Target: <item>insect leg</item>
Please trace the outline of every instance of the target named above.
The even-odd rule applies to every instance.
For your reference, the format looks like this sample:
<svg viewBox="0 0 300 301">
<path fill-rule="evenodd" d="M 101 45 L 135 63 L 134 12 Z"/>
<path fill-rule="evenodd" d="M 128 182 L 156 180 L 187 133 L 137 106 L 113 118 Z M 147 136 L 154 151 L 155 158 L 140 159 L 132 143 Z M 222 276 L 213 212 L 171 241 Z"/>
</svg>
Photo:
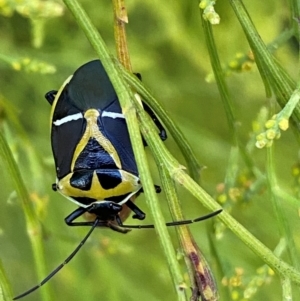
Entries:
<svg viewBox="0 0 300 301">
<path fill-rule="evenodd" d="M 161 191 L 161 187 L 157 185 L 154 185 L 155 191 L 156 193 L 160 193 Z M 138 193 L 143 193 L 144 192 L 143 188 L 141 188 Z"/>
<path fill-rule="evenodd" d="M 124 204 L 128 207 L 135 213 L 132 217 L 135 219 L 137 219 L 141 220 L 145 219 L 146 215 L 142 210 L 138 207 L 130 200 L 129 200 Z"/>
<path fill-rule="evenodd" d="M 54 90 L 50 90 L 52 91 L 47 92 L 45 95 L 46 100 L 48 101 L 50 105 L 52 105 L 56 95 L 58 91 Z"/>
<path fill-rule="evenodd" d="M 220 209 L 218 210 L 203 216 L 199 217 L 195 219 L 185 220 L 179 221 L 175 221 L 166 223 L 166 226 L 176 226 L 189 224 L 199 222 L 210 218 L 215 216 L 216 215 L 220 214 L 223 210 L 224 209 Z"/>
<path fill-rule="evenodd" d="M 165 141 L 167 138 L 166 130 L 165 129 L 150 107 L 144 102 L 142 102 L 145 110 L 149 115 L 154 122 L 157 127 L 160 130 L 159 135 L 162 141 Z M 134 73 L 140 81 L 142 81 L 142 77 L 140 73 Z M 143 139 L 144 146 L 147 146 L 147 144 L 145 140 Z"/>
<path fill-rule="evenodd" d="M 166 226 L 175 226 L 186 225 L 202 221 L 210 218 L 221 213 L 222 212 L 222 208 L 218 210 L 203 216 L 199 217 L 195 219 L 185 220 L 169 222 L 166 223 Z M 122 227 L 132 229 L 144 229 L 151 228 L 149 229 L 155 228 L 153 224 L 143 225 L 124 225 L 118 216 L 117 215 L 116 220 L 120 227 Z"/>
<path fill-rule="evenodd" d="M 167 134 L 165 129 L 158 118 L 157 118 L 155 114 L 149 106 L 144 102 L 143 101 L 143 106 L 145 110 L 149 115 L 154 122 L 157 127 L 159 130 L 159 135 L 162 141 L 165 141 L 167 138 Z"/>
<path fill-rule="evenodd" d="M 88 212 L 89 208 L 86 208 L 80 207 L 74 211 L 69 215 L 65 218 L 65 223 L 69 226 L 92 226 L 94 225 L 94 221 L 84 222 L 72 222 L 76 219 L 81 216 L 85 213 Z M 98 220 L 97 227 L 108 227 L 106 222 L 102 222 Z"/>
</svg>

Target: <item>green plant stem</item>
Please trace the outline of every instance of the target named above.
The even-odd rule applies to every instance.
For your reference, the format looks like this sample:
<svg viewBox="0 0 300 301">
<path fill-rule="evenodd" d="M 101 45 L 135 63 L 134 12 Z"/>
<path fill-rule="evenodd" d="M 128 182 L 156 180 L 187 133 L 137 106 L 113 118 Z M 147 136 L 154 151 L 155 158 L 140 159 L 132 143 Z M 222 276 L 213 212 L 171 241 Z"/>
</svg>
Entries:
<svg viewBox="0 0 300 301">
<path fill-rule="evenodd" d="M 281 279 L 282 289 L 283 287 L 282 294 L 282 300 L 285 301 L 293 301 L 292 296 L 292 291 L 291 282 L 289 278 L 283 278 Z"/>
<path fill-rule="evenodd" d="M 290 279 L 286 278 L 282 278 L 281 280 L 282 290 L 282 300 L 285 301 L 293 301 L 292 294 L 292 288 Z"/>
<path fill-rule="evenodd" d="M 271 54 L 262 40 L 255 27 L 242 1 L 240 0 L 229 0 L 234 11 L 242 27 L 247 38 L 254 55 L 259 71 L 263 80 L 265 84 L 267 95 L 269 96 L 271 95 L 269 85 L 271 86 L 275 93 L 278 101 L 281 107 L 284 107 L 295 87 L 295 84 Z M 293 116 L 296 122 L 300 120 L 300 106 L 298 105 L 295 110 Z"/>
<path fill-rule="evenodd" d="M 290 19 L 290 24 L 293 28 L 295 32 L 295 36 L 299 44 L 300 38 L 300 30 L 299 26 L 300 10 L 300 5 L 298 0 L 289 0 L 291 14 Z"/>
<path fill-rule="evenodd" d="M 294 34 L 299 46 L 300 40 L 300 23 L 299 25 L 300 17 L 300 4 L 298 0 L 289 0 L 291 9 L 290 8 L 291 12 L 290 23 L 294 30 Z M 298 74 L 298 78 L 297 87 L 300 88 L 300 71 Z M 300 61 L 300 54 L 298 50 L 298 64 Z"/>
<path fill-rule="evenodd" d="M 178 235 L 180 243 L 185 255 L 185 260 L 188 269 L 190 281 L 201 294 L 203 301 L 214 301 L 218 300 L 218 293 L 216 284 L 213 275 L 207 262 L 203 254 L 197 245 L 188 227 L 183 225 L 175 228 Z M 173 220 L 176 221 L 185 219 L 182 213 L 181 205 L 177 196 L 175 185 L 162 161 L 156 161 L 157 165 L 161 167 L 159 170 L 163 186 L 163 191 L 165 192 L 166 196 Z M 151 149 L 156 146 L 149 141 L 149 146 Z"/>
<path fill-rule="evenodd" d="M 220 210 L 220 205 L 193 180 L 188 176 L 184 170 L 184 167 L 178 163 L 176 159 L 167 151 L 160 140 L 156 137 L 154 129 L 149 122 L 148 117 L 143 111 L 137 107 L 138 113 L 141 120 L 141 128 L 143 133 L 147 133 L 146 140 L 150 143 L 150 139 L 155 139 L 153 143 L 157 146 L 152 149 L 154 156 L 161 157 L 165 166 L 174 180 L 185 188 L 201 202 L 204 206 L 212 211 Z M 292 267 L 274 255 L 272 251 L 263 244 L 225 211 L 217 216 L 228 228 L 256 254 L 275 271 L 281 276 L 290 278 L 293 281 L 300 284 L 300 273 Z"/>
<path fill-rule="evenodd" d="M 130 59 L 127 43 L 125 27 L 125 24 L 128 23 L 128 18 L 125 6 L 125 0 L 112 0 L 114 11 L 114 32 L 116 44 L 117 54 L 119 62 L 130 72 L 132 72 L 132 68 L 131 64 Z"/>
<path fill-rule="evenodd" d="M 9 284 L 7 276 L 4 270 L 4 268 L 0 259 L 0 301 L 10 301 L 12 298 L 12 293 L 11 288 Z"/>
<path fill-rule="evenodd" d="M 141 96 L 146 103 L 153 109 L 155 113 L 163 122 L 166 126 L 169 132 L 172 136 L 180 149 L 187 163 L 188 169 L 192 178 L 196 181 L 200 180 L 199 179 L 200 167 L 198 163 L 195 155 L 186 139 L 179 128 L 177 127 L 175 123 L 160 104 L 151 94 L 147 88 L 132 74 L 128 73 L 121 65 L 120 68 L 125 79 Z"/>
<path fill-rule="evenodd" d="M 284 118 L 287 119 L 289 119 L 299 102 L 300 98 L 300 88 L 298 88 L 294 90 L 285 106 L 284 107 L 278 114 L 278 116 L 277 118 L 279 121 Z"/>
<path fill-rule="evenodd" d="M 280 274 L 290 278 L 293 281 L 300 284 L 300 273 L 292 267 L 286 263 L 279 259 L 264 245 L 249 232 L 239 223 L 234 219 L 229 214 L 224 211 L 218 216 L 225 225 L 235 234 L 255 253 L 263 260 L 273 269 Z M 179 183 L 181 183 L 188 190 L 206 207 L 212 210 L 218 210 L 218 204 L 200 187 L 181 170 L 178 169 L 174 175 L 174 179 Z"/>
<path fill-rule="evenodd" d="M 237 144 L 237 137 L 238 137 L 236 129 L 236 124 L 237 124 L 235 116 L 233 109 L 232 100 L 229 94 L 229 92 L 225 81 L 225 77 L 222 69 L 215 43 L 212 31 L 212 25 L 208 21 L 204 19 L 203 14 L 201 14 L 201 18 L 207 47 L 216 82 L 217 83 L 219 92 L 224 106 L 227 119 L 227 122 L 229 126 L 231 136 L 232 144 L 235 145 Z"/>
<path fill-rule="evenodd" d="M 46 274 L 46 268 L 44 254 L 44 250 L 42 238 L 42 232 L 40 224 L 34 211 L 30 200 L 28 192 L 24 183 L 17 165 L 2 133 L 0 131 L 0 154 L 3 159 L 3 163 L 5 163 L 8 172 L 13 180 L 15 188 L 19 197 L 21 201 L 22 208 L 25 214 L 27 231 L 31 244 L 35 261 L 36 266 L 37 274 L 40 279 L 44 278 Z M 41 290 L 42 300 L 47 301 L 51 300 L 50 294 L 50 290 L 49 286 L 46 286 L 45 289 Z M 24 273 L 25 276 L 25 270 Z"/>
<path fill-rule="evenodd" d="M 226 173 L 225 182 L 226 190 L 230 189 L 235 184 L 237 171 L 238 171 L 238 164 L 240 156 L 241 156 L 247 166 L 252 172 L 255 176 L 256 170 L 252 160 L 246 151 L 244 143 L 239 139 L 237 127 L 238 122 L 235 116 L 233 102 L 226 83 L 225 79 L 225 75 L 221 65 L 214 39 L 212 28 L 212 26 L 209 22 L 205 20 L 202 14 L 201 15 L 202 25 L 208 50 L 208 52 L 213 70 L 214 75 L 225 111 L 229 127 L 229 131 L 231 136 L 231 144 L 232 146 L 230 152 L 227 172 Z"/>
<path fill-rule="evenodd" d="M 278 197 L 282 199 L 283 199 L 288 202 L 295 208 L 299 208 L 299 199 L 286 192 L 281 188 L 278 185 L 274 187 L 273 185 L 272 189 L 274 194 Z"/>
<path fill-rule="evenodd" d="M 279 199 L 274 191 L 275 188 L 278 187 L 274 165 L 275 167 L 274 160 L 274 146 L 267 148 L 267 181 L 270 197 L 273 207 L 277 221 L 277 223 L 281 236 L 286 238 L 287 245 L 290 258 L 293 264 L 297 270 L 300 270 L 300 265 L 298 257 L 298 252 L 297 252 L 292 233 L 289 225 L 287 216 L 286 215 Z"/>
<path fill-rule="evenodd" d="M 275 38 L 271 43 L 267 44 L 267 48 L 271 53 L 275 52 L 281 47 L 287 44 L 287 43 L 295 34 L 295 29 L 293 28 L 289 29 L 286 29 Z"/>
<path fill-rule="evenodd" d="M 172 245 L 170 237 L 167 230 L 163 216 L 160 209 L 158 200 L 155 192 L 142 142 L 134 107 L 130 101 L 133 97 L 132 92 L 119 74 L 118 69 L 111 56 L 102 38 L 90 20 L 85 12 L 76 0 L 64 0 L 64 2 L 74 16 L 78 24 L 81 28 L 92 45 L 100 59 L 117 93 L 122 109 L 123 113 L 125 116 L 130 136 L 141 180 L 146 197 L 146 201 L 154 220 L 155 228 L 169 265 L 169 267 L 177 294 L 179 300 L 185 300 L 185 295 L 182 288 L 185 287 L 183 278 L 181 274 L 180 267 L 177 261 L 175 251 Z"/>
</svg>

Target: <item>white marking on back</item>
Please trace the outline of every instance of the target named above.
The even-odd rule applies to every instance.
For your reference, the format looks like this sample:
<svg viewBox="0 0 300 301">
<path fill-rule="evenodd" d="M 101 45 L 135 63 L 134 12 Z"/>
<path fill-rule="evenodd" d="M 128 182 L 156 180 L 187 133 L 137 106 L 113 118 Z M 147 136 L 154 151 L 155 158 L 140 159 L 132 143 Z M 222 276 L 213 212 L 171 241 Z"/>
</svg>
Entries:
<svg viewBox="0 0 300 301">
<path fill-rule="evenodd" d="M 69 115 L 68 116 L 61 118 L 63 119 L 59 119 L 53 122 L 53 123 L 55 126 L 59 126 L 63 124 L 71 121 L 76 120 L 83 118 L 83 114 L 81 113 L 75 113 L 77 114 Z"/>
<path fill-rule="evenodd" d="M 121 113 L 119 113 L 111 112 L 103 111 L 102 115 L 100 116 L 103 117 L 109 117 L 114 119 L 117 118 L 123 118 L 124 120 L 125 116 Z"/>
</svg>

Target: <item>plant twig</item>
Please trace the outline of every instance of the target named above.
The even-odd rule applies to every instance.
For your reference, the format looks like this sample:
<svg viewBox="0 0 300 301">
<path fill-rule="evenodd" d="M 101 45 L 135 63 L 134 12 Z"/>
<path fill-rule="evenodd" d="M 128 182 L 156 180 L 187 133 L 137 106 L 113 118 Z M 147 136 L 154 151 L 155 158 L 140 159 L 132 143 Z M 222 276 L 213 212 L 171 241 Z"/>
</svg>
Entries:
<svg viewBox="0 0 300 301">
<path fill-rule="evenodd" d="M 132 92 L 121 76 L 116 64 L 112 59 L 110 54 L 102 38 L 90 20 L 85 12 L 76 0 L 63 0 L 76 19 L 79 25 L 94 48 L 102 63 L 117 93 L 123 112 L 125 116 L 130 136 L 137 164 L 147 203 L 154 220 L 155 228 L 164 251 L 170 270 L 177 295 L 179 300 L 185 300 L 185 285 L 171 240 L 166 227 L 165 223 L 154 188 L 154 185 L 150 173 L 147 160 L 143 146 L 135 111 L 130 99 L 134 99 Z"/>
<path fill-rule="evenodd" d="M 143 134 L 147 134 L 147 143 L 151 144 L 150 140 L 155 139 L 152 143 L 157 146 L 152 149 L 154 156 L 159 156 L 163 162 L 172 177 L 176 182 L 184 187 L 202 203 L 207 208 L 212 211 L 216 211 L 220 209 L 219 204 L 204 190 L 194 181 L 187 175 L 183 167 L 179 163 L 166 149 L 160 140 L 155 135 L 155 130 L 151 125 L 147 119 L 147 117 L 144 112 L 137 107 L 138 113 L 141 119 L 141 127 Z M 274 270 L 282 276 L 290 278 L 293 282 L 300 284 L 300 272 L 295 269 L 274 255 L 272 251 L 269 249 L 256 238 L 239 223 L 225 211 L 216 216 L 242 241 L 256 254 Z"/>
<path fill-rule="evenodd" d="M 130 59 L 127 42 L 126 35 L 125 26 L 128 22 L 128 18 L 126 9 L 125 4 L 125 0 L 113 0 L 114 14 L 114 30 L 117 52 L 117 54 L 119 62 L 130 72 L 132 72 L 132 69 Z"/>
<path fill-rule="evenodd" d="M 5 164 L 8 172 L 13 180 L 17 193 L 21 201 L 22 208 L 24 212 L 26 220 L 26 225 L 27 231 L 31 244 L 35 261 L 37 272 L 38 277 L 42 279 L 46 274 L 46 268 L 44 254 L 44 250 L 42 238 L 42 230 L 40 224 L 30 201 L 29 195 L 20 173 L 17 165 L 2 133 L 0 131 L 0 156 Z M 47 301 L 51 300 L 50 288 L 47 285 L 44 290 L 41 291 L 42 296 L 42 300 Z"/>
</svg>

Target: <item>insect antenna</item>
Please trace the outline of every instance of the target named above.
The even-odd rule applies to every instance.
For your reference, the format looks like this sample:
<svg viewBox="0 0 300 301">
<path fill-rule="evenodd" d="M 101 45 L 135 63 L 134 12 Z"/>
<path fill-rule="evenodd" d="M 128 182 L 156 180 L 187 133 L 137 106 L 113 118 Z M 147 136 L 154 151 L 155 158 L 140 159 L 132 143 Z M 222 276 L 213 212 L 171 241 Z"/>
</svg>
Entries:
<svg viewBox="0 0 300 301">
<path fill-rule="evenodd" d="M 96 219 L 92 226 L 86 235 L 83 239 L 70 255 L 65 259 L 63 263 L 62 263 L 56 268 L 45 278 L 38 284 L 30 289 L 19 295 L 13 298 L 13 300 L 17 300 L 26 296 L 27 295 L 28 295 L 36 290 L 46 283 L 56 274 L 68 263 L 72 260 L 72 259 L 78 252 L 87 240 L 94 230 L 99 222 L 99 219 Z"/>
<path fill-rule="evenodd" d="M 72 259 L 78 252 L 87 240 L 99 223 L 99 219 L 97 218 L 86 235 L 74 250 L 65 260 L 37 285 L 33 287 L 21 294 L 13 298 L 13 300 L 17 300 L 22 298 L 28 295 L 36 290 L 46 283 L 55 275 L 67 264 L 72 260 Z M 199 217 L 195 219 L 184 220 L 171 222 L 166 223 L 166 226 L 176 226 L 185 225 L 202 221 L 210 218 L 222 212 L 222 209 L 216 211 L 203 216 Z M 154 225 L 123 225 L 118 215 L 116 219 L 120 227 L 126 228 L 137 229 L 141 229 L 154 228 Z"/>
<path fill-rule="evenodd" d="M 223 209 L 220 209 L 218 210 L 203 216 L 199 217 L 195 219 L 183 220 L 179 221 L 175 221 L 166 223 L 166 226 L 177 226 L 190 224 L 202 221 L 208 219 L 217 215 L 223 211 Z M 156 227 L 152 224 L 146 225 L 126 225 L 122 224 L 122 222 L 118 220 L 118 216 L 117 219 L 117 220 L 120 226 L 125 228 L 136 229 L 145 229 L 154 228 Z"/>
</svg>

